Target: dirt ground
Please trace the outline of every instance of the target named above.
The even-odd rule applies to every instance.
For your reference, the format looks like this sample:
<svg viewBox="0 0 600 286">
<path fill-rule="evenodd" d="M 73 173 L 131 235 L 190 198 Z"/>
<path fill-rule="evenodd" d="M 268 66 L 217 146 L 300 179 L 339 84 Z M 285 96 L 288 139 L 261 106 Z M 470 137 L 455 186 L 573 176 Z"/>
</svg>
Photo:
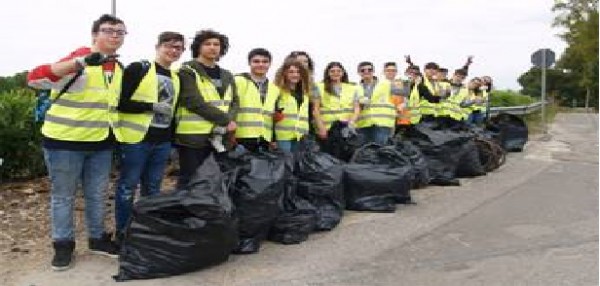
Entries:
<svg viewBox="0 0 600 286">
<path fill-rule="evenodd" d="M 31 270 L 49 267 L 53 252 L 51 247 L 50 202 L 50 184 L 48 178 L 40 178 L 23 182 L 7 183 L 0 184 L 0 285 L 13 285 L 17 277 Z M 79 189 L 77 196 L 75 210 L 76 238 L 76 251 L 81 252 L 87 250 L 87 239 L 84 221 L 84 206 L 82 194 Z M 106 197 L 106 211 L 105 224 L 107 231 L 114 231 L 114 187 L 117 173 L 113 173 Z M 163 182 L 163 190 L 172 190 L 175 185 L 176 177 L 166 176 Z"/>
</svg>

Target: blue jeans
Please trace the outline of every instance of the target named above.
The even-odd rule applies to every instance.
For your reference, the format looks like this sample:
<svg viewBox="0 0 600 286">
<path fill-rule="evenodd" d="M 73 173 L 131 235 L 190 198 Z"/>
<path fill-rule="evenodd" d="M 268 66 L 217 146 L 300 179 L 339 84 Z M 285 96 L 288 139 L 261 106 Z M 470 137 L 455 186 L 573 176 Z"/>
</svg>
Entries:
<svg viewBox="0 0 600 286">
<path fill-rule="evenodd" d="M 52 237 L 53 241 L 74 240 L 74 216 L 73 212 L 76 192 L 79 183 L 82 184 L 85 203 L 85 220 L 89 238 L 100 238 L 105 230 L 104 226 L 105 204 L 105 194 L 108 187 L 112 158 L 112 150 L 92 151 L 76 151 L 49 149 L 43 148 L 44 156 L 51 183 L 51 205 Z"/>
<path fill-rule="evenodd" d="M 389 127 L 371 126 L 370 127 L 360 128 L 358 130 L 365 138 L 366 142 L 369 143 L 373 142 L 381 145 L 385 145 L 388 141 L 388 138 L 391 136 L 392 128 Z"/>
<path fill-rule="evenodd" d="M 476 125 L 482 125 L 485 119 L 485 114 L 480 112 L 476 112 L 478 113 L 471 113 L 468 118 L 468 123 Z"/>
<path fill-rule="evenodd" d="M 115 215 L 116 229 L 119 233 L 124 230 L 131 214 L 135 192 L 141 181 L 140 196 L 147 196 L 159 194 L 164 172 L 170 155 L 171 147 L 171 142 L 165 142 L 154 143 L 150 142 L 142 142 L 133 144 L 123 144 L 119 145 L 120 157 L 121 162 L 120 171 L 115 198 Z"/>
<path fill-rule="evenodd" d="M 288 153 L 295 152 L 297 148 L 298 142 L 295 140 L 278 140 L 277 143 L 277 148 L 281 150 Z"/>
</svg>

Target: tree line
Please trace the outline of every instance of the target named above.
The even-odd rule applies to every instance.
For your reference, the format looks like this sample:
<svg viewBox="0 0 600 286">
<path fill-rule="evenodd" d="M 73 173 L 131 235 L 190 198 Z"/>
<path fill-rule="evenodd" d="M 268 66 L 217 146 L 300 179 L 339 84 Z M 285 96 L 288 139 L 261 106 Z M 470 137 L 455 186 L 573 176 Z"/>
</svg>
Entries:
<svg viewBox="0 0 600 286">
<path fill-rule="evenodd" d="M 557 99 L 560 105 L 567 106 L 598 108 L 598 87 L 599 67 L 598 32 L 598 0 L 555 1 L 552 10 L 556 14 L 552 25 L 562 30 L 558 36 L 567 43 L 567 47 L 553 68 L 547 69 L 547 91 Z M 541 97 L 541 69 L 534 67 L 520 76 L 518 81 L 522 87 L 522 93 L 536 97 Z"/>
</svg>

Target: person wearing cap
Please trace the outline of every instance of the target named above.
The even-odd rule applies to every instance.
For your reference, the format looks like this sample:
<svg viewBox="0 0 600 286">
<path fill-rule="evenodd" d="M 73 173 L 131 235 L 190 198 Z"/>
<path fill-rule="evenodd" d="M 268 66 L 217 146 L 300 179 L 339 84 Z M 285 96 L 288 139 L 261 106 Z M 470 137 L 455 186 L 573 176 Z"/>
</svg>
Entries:
<svg viewBox="0 0 600 286">
<path fill-rule="evenodd" d="M 358 131 L 365 137 L 366 142 L 373 142 L 381 145 L 385 145 L 392 132 L 395 125 L 397 114 L 396 108 L 392 101 L 392 92 L 396 92 L 396 96 L 400 96 L 399 89 L 394 87 L 392 81 L 386 79 L 382 80 L 378 80 L 374 75 L 374 67 L 371 62 L 365 61 L 358 64 L 358 72 L 361 77 L 360 85 L 361 91 L 361 109 L 357 124 Z"/>
<path fill-rule="evenodd" d="M 144 60 L 131 63 L 124 71 L 120 98 L 118 108 L 118 120 L 115 134 L 119 144 L 120 171 L 115 194 L 115 219 L 117 239 L 121 240 L 127 223 L 131 215 L 133 200 L 137 188 L 141 182 L 140 196 L 149 196 L 159 194 L 164 173 L 171 151 L 171 145 L 174 126 L 174 113 L 179 95 L 180 85 L 178 71 L 171 68 L 172 64 L 178 60 L 185 49 L 183 35 L 176 32 L 163 32 L 158 37 L 158 41 L 155 47 L 156 55 L 153 61 Z"/>
<path fill-rule="evenodd" d="M 271 64 L 272 58 L 271 53 L 267 50 L 263 48 L 255 48 L 248 53 L 248 62 L 250 69 L 249 73 L 242 73 L 234 77 L 239 97 L 239 108 L 236 118 L 236 122 L 238 127 L 235 132 L 236 142 L 248 150 L 255 152 L 259 150 L 265 150 L 269 148 L 269 144 L 273 141 L 273 121 L 275 113 L 281 113 L 275 110 L 275 105 L 280 93 L 279 88 L 267 79 L 267 74 Z"/>
<path fill-rule="evenodd" d="M 229 47 L 229 41 L 227 36 L 213 30 L 202 30 L 196 34 L 191 45 L 192 60 L 185 62 L 180 70 L 181 91 L 176 118 L 177 123 L 174 142 L 178 150 L 180 169 L 180 174 L 177 184 L 178 189 L 186 188 L 192 176 L 200 165 L 216 150 L 223 151 L 223 142 L 219 139 L 226 133 L 233 133 L 237 127 L 235 120 L 239 103 L 234 78 L 230 71 L 220 67 L 217 63 L 226 54 Z"/>
</svg>

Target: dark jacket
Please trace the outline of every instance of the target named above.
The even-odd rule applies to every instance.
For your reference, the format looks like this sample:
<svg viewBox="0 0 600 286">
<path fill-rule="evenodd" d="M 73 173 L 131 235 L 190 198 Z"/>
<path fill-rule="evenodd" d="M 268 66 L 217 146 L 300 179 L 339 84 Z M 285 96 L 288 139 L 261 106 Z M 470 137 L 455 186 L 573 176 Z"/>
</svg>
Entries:
<svg viewBox="0 0 600 286">
<path fill-rule="evenodd" d="M 232 102 L 228 113 L 225 113 L 216 107 L 206 102 L 200 93 L 199 89 L 196 82 L 196 75 L 191 71 L 186 68 L 181 68 L 179 73 L 180 77 L 181 85 L 180 97 L 178 103 L 179 108 L 185 107 L 191 112 L 195 113 L 218 126 L 225 126 L 231 121 L 235 120 L 239 104 L 239 101 L 235 84 L 232 73 L 227 70 L 221 68 L 221 79 L 224 89 L 231 85 L 233 90 L 232 98 Z M 176 144 L 194 148 L 201 148 L 209 146 L 208 138 L 210 134 L 175 134 L 175 141 Z M 201 64 L 194 60 L 183 63 L 183 66 L 188 66 L 195 70 L 201 76 L 211 80 Z M 221 93 L 221 97 L 225 96 Z"/>
</svg>

